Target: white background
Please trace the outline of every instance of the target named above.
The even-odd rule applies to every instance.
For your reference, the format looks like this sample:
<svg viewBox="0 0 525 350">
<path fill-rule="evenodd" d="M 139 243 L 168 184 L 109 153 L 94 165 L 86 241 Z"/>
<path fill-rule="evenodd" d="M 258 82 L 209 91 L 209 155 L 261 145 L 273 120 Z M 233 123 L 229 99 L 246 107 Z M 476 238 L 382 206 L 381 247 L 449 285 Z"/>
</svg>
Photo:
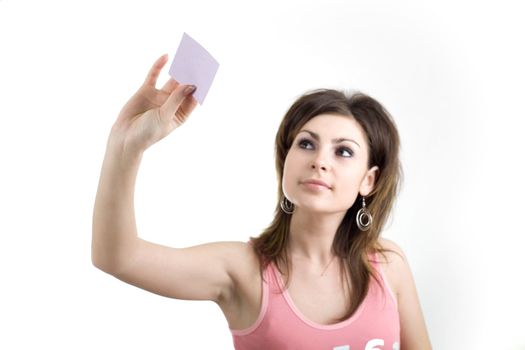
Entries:
<svg viewBox="0 0 525 350">
<path fill-rule="evenodd" d="M 148 1 L 132 2 L 88 1 L 29 1 L 1 0 L 0 5 L 0 202 L 1 349 L 233 349 L 227 322 L 214 302 L 173 300 L 130 286 L 96 269 L 90 261 L 92 211 L 108 133 L 123 104 L 139 87 L 152 63 L 165 52 L 172 59 L 184 31 L 215 55 L 221 65 L 205 102 L 197 108 L 185 125 L 146 151 L 137 179 L 135 205 L 139 236 L 166 245 L 183 247 L 214 241 L 245 241 L 259 234 L 271 222 L 277 193 L 273 153 L 275 133 L 286 110 L 299 95 L 311 88 L 358 89 L 378 99 L 394 115 L 401 137 L 405 179 L 392 219 L 383 234 L 403 247 L 412 268 L 434 349 L 525 349 L 524 322 L 523 202 L 523 82 L 525 77 L 522 12 L 514 2 L 404 1 Z M 163 84 L 168 77 L 166 66 L 159 81 Z"/>
</svg>

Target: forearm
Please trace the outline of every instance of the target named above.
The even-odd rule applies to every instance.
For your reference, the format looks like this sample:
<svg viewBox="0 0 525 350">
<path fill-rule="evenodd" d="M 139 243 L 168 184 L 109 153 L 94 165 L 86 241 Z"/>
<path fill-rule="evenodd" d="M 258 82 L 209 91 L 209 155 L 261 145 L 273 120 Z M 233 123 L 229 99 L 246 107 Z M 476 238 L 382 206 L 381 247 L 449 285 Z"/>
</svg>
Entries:
<svg viewBox="0 0 525 350">
<path fill-rule="evenodd" d="M 118 142 L 108 142 L 102 166 L 94 207 L 92 227 L 92 261 L 94 265 L 103 270 L 110 273 L 117 270 L 126 259 L 126 253 L 132 249 L 138 238 L 134 210 L 134 195 L 136 178 L 142 157 L 142 152 L 125 152 Z"/>
</svg>

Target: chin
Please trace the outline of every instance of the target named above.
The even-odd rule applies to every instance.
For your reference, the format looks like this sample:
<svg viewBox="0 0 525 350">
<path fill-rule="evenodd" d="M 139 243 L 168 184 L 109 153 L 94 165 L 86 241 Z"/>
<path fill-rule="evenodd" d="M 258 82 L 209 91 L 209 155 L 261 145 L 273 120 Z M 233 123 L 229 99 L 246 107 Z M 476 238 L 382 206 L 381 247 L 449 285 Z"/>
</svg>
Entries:
<svg viewBox="0 0 525 350">
<path fill-rule="evenodd" d="M 311 204 L 309 205 L 300 205 L 295 207 L 297 207 L 296 210 L 301 210 L 306 212 L 319 213 L 329 213 L 334 211 L 330 208 L 326 206 L 312 206 Z"/>
</svg>

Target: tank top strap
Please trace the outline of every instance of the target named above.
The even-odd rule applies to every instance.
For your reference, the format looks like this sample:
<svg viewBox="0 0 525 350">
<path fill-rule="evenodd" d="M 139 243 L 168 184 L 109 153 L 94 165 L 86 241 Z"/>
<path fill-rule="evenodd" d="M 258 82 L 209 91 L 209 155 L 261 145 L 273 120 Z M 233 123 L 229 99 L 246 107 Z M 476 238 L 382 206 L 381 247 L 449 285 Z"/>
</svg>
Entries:
<svg viewBox="0 0 525 350">
<path fill-rule="evenodd" d="M 380 253 L 376 251 L 368 254 L 370 263 L 374 268 L 378 279 L 381 285 L 381 289 L 389 296 L 397 308 L 397 299 L 389 282 L 384 271 L 383 267 L 384 263 L 379 258 Z"/>
</svg>

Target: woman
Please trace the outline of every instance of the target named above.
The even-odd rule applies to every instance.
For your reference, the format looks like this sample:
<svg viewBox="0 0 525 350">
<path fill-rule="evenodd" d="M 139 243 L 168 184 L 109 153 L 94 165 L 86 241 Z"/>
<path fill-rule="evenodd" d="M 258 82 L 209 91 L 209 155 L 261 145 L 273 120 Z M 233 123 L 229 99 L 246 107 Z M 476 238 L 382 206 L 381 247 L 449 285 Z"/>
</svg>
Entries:
<svg viewBox="0 0 525 350">
<path fill-rule="evenodd" d="M 156 89 L 157 77 L 168 59 L 165 54 L 155 62 L 144 83 L 123 108 L 111 130 L 102 167 L 93 216 L 92 261 L 96 267 L 126 282 L 163 296 L 188 300 L 212 300 L 218 304 L 228 321 L 236 349 L 325 349 L 330 350 L 431 349 L 430 343 L 412 275 L 405 256 L 396 243 L 378 237 L 393 205 L 402 172 L 398 157 L 399 137 L 393 120 L 376 100 L 359 93 L 349 97 L 335 90 L 319 90 L 302 95 L 292 106 L 284 117 L 276 138 L 276 166 L 278 174 L 278 202 L 273 223 L 259 236 L 247 242 L 215 242 L 187 248 L 171 248 L 143 240 L 138 236 L 134 216 L 133 198 L 136 176 L 144 151 L 185 122 L 196 106 L 196 101 L 191 95 L 196 87 L 181 85 L 170 79 L 161 90 Z"/>
</svg>

